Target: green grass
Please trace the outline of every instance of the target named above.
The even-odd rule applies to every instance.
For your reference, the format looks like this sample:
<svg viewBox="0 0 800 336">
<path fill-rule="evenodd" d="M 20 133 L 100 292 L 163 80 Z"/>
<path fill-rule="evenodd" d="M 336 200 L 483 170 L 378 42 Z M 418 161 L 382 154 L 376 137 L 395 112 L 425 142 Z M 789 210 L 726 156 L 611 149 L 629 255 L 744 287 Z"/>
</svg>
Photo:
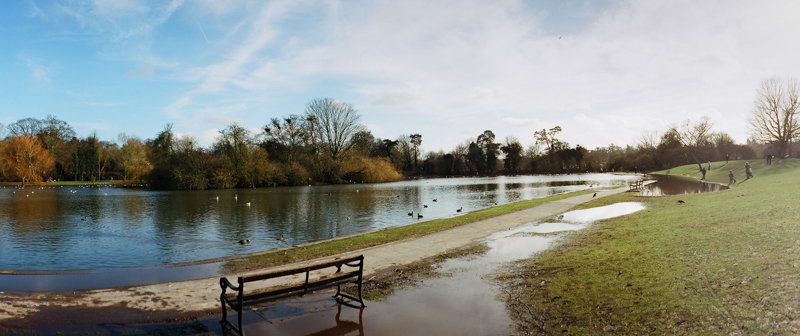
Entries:
<svg viewBox="0 0 800 336">
<path fill-rule="evenodd" d="M 752 162 L 754 178 L 744 181 L 744 161 L 713 163 L 707 180 L 727 184 L 727 171 L 733 168 L 739 182 L 732 189 L 711 193 L 661 197 L 637 197 L 632 192 L 600 199 L 586 206 L 594 206 L 621 201 L 640 201 L 646 203 L 647 209 L 631 215 L 601 221 L 571 236 L 559 245 L 515 266 L 513 271 L 499 277 L 513 294 L 505 300 L 520 333 L 596 334 L 613 333 L 630 335 L 635 334 L 703 335 L 712 334 L 800 334 L 800 204 L 798 194 L 800 187 L 800 160 L 774 160 L 772 167 L 760 162 Z M 670 174 L 699 178 L 696 164 L 670 169 Z"/>
<path fill-rule="evenodd" d="M 239 272 L 266 267 L 280 265 L 334 255 L 406 239 L 419 237 L 475 222 L 530 208 L 548 202 L 592 192 L 587 190 L 512 203 L 467 213 L 456 217 L 432 220 L 405 226 L 393 227 L 352 236 L 275 251 L 271 251 L 226 263 L 225 268 L 231 272 Z"/>
</svg>

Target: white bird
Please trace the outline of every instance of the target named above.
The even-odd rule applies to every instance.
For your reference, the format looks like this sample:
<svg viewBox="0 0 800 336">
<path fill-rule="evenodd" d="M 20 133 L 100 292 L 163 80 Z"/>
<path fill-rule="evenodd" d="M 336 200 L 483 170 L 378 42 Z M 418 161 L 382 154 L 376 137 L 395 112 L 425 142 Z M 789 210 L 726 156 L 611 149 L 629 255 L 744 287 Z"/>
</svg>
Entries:
<svg viewBox="0 0 800 336">
<path fill-rule="evenodd" d="M 247 202 L 246 205 L 246 206 L 250 207 L 248 206 L 251 206 L 251 202 Z"/>
<path fill-rule="evenodd" d="M 216 196 L 215 198 L 218 203 L 219 200 L 219 196 Z"/>
<path fill-rule="evenodd" d="M 238 194 L 235 194 L 234 196 L 234 200 L 238 200 Z"/>
</svg>

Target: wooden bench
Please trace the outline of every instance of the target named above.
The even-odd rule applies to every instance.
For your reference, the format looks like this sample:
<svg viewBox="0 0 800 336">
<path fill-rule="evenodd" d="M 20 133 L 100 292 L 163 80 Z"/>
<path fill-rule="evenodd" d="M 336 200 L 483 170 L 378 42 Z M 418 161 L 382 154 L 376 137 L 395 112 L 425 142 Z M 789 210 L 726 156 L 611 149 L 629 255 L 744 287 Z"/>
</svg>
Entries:
<svg viewBox="0 0 800 336">
<path fill-rule="evenodd" d="M 644 180 L 639 180 L 635 182 L 630 184 L 629 187 L 629 191 L 637 191 L 642 189 L 644 184 Z"/>
<path fill-rule="evenodd" d="M 359 303 L 363 309 L 365 305 L 361 295 L 364 257 L 360 254 L 359 256 L 336 260 L 329 262 L 281 271 L 245 276 L 238 276 L 237 281 L 238 285 L 234 285 L 225 277 L 220 278 L 220 286 L 222 290 L 220 297 L 222 309 L 222 321 L 223 329 L 229 328 L 243 336 L 242 321 L 243 308 L 246 304 L 261 303 L 292 296 L 300 296 L 316 290 L 336 286 L 337 290 L 333 297 L 338 301 L 347 304 L 344 300 L 346 298 Z M 244 287 L 245 283 L 265 280 L 294 275 L 305 273 L 305 280 L 303 284 L 264 291 L 255 291 L 246 293 Z M 341 291 L 341 285 L 349 283 L 357 284 L 358 289 L 358 297 L 351 296 Z M 238 313 L 238 327 L 233 325 L 227 318 L 227 306 Z M 328 275 L 324 275 L 314 280 L 310 280 L 310 273 L 314 271 L 329 269 L 337 269 Z M 343 266 L 356 269 L 348 272 L 342 271 Z M 235 295 L 227 292 L 228 288 L 235 291 Z"/>
</svg>

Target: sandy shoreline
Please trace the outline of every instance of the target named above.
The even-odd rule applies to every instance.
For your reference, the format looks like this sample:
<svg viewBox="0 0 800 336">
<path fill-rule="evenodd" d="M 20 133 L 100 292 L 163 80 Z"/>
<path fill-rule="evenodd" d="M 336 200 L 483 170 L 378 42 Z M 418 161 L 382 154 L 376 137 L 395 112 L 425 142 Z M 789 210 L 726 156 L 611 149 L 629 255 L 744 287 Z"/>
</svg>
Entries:
<svg viewBox="0 0 800 336">
<path fill-rule="evenodd" d="M 108 322 L 117 323 L 142 323 L 189 319 L 210 314 L 220 309 L 219 297 L 220 293 L 219 277 L 122 288 L 99 289 L 68 292 L 0 292 L 0 327 L 23 327 L 47 324 L 57 324 L 60 318 L 71 324 Z M 335 258 L 362 254 L 366 257 L 364 271 L 367 278 L 383 270 L 412 263 L 468 245 L 493 233 L 554 216 L 592 199 L 592 193 L 550 202 L 528 209 L 465 225 L 419 238 L 404 240 L 334 256 L 293 264 L 256 270 L 247 274 L 268 272 L 331 260 Z M 300 275 L 262 282 L 263 288 L 301 282 Z M 624 192 L 626 187 L 610 190 L 597 190 L 598 197 Z M 229 279 L 242 274 L 228 274 Z"/>
</svg>

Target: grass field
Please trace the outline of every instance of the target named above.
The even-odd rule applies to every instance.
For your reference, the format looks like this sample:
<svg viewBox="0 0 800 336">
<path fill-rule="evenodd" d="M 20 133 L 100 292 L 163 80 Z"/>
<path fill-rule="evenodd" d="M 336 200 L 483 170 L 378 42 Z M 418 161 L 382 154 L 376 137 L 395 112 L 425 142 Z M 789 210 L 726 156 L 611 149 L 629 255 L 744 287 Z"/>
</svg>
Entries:
<svg viewBox="0 0 800 336">
<path fill-rule="evenodd" d="M 800 192 L 800 159 L 773 160 L 773 165 L 768 166 L 762 161 L 752 162 L 754 179 L 744 180 L 744 161 L 714 162 L 706 180 L 728 185 L 728 170 L 733 170 L 738 182 L 731 189 L 713 193 L 647 198 L 628 193 L 608 197 L 583 205 L 588 207 L 623 201 L 638 201 L 646 203 L 647 209 L 631 215 L 601 221 L 565 239 L 556 247 L 518 264 L 509 272 L 499 277 L 513 295 L 504 298 L 521 334 L 552 334 L 589 335 L 601 334 L 648 335 L 766 334 L 785 335 L 800 333 Z M 699 179 L 700 175 L 696 164 L 669 169 L 669 174 Z"/>
</svg>

